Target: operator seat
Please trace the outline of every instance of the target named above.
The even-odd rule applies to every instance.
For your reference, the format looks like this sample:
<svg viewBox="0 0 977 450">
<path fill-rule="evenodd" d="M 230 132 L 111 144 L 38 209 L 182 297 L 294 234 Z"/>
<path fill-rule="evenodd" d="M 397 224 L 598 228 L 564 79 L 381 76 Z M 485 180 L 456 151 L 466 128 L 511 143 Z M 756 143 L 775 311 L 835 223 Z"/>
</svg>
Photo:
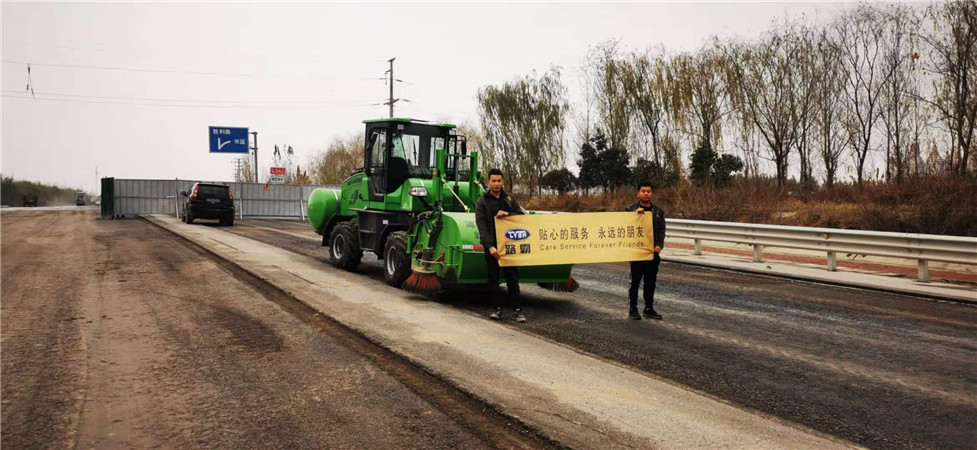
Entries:
<svg viewBox="0 0 977 450">
<path fill-rule="evenodd" d="M 403 158 L 397 157 L 393 157 L 389 159 L 388 170 L 388 175 L 386 189 L 386 193 L 389 194 L 397 190 L 409 177 L 409 167 L 408 162 Z"/>
</svg>

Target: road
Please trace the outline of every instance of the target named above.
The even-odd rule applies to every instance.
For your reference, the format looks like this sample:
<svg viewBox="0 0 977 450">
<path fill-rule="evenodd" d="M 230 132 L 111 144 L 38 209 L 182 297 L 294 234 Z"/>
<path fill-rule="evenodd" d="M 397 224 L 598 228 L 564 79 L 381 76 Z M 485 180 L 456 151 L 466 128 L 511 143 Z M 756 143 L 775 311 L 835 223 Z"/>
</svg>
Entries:
<svg viewBox="0 0 977 450">
<path fill-rule="evenodd" d="M 665 316 L 665 321 L 631 321 L 626 319 L 627 265 L 618 264 L 578 266 L 573 273 L 583 287 L 573 294 L 558 294 L 532 287 L 526 288 L 528 324 L 503 323 L 670 380 L 756 412 L 794 422 L 871 447 L 882 448 L 926 447 L 973 448 L 977 445 L 977 309 L 973 306 L 674 264 L 662 265 L 656 308 Z M 226 230 L 327 262 L 329 255 L 307 224 L 295 222 L 245 220 Z M 493 309 L 475 289 L 439 295 L 431 300 L 484 317 Z M 373 256 L 367 255 L 358 272 L 381 282 L 381 267 Z"/>
<path fill-rule="evenodd" d="M 544 448 L 552 445 L 450 386 L 323 317 L 291 301 L 289 297 L 142 220 L 97 220 L 94 210 L 5 211 L 0 215 L 2 272 L 0 317 L 2 422 L 1 445 L 10 448 L 141 448 L 145 447 L 308 448 Z"/>
</svg>

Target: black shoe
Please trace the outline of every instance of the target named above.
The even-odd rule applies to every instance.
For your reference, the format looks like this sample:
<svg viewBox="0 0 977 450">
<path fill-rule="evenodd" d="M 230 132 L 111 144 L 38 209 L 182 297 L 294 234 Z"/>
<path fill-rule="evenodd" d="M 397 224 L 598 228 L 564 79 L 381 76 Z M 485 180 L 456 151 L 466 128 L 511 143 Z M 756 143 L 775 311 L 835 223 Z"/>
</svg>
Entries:
<svg viewBox="0 0 977 450">
<path fill-rule="evenodd" d="M 641 320 L 641 315 L 639 315 L 637 308 L 631 308 L 629 312 L 629 318 L 633 320 Z"/>
<path fill-rule="evenodd" d="M 650 318 L 660 320 L 664 317 L 655 311 L 653 307 L 646 307 L 643 312 L 643 316 Z"/>
</svg>

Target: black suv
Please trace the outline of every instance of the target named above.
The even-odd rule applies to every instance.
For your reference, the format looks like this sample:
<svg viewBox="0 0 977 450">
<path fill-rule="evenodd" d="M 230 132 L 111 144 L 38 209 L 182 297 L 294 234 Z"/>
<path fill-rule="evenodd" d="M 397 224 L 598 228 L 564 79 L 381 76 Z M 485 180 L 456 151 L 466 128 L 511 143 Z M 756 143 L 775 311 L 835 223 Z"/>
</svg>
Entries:
<svg viewBox="0 0 977 450">
<path fill-rule="evenodd" d="M 184 222 L 190 224 L 196 219 L 218 219 L 222 225 L 233 226 L 234 218 L 234 210 L 233 199 L 230 187 L 225 185 L 199 183 L 195 183 L 189 191 L 181 191 L 180 194 L 186 198 L 184 212 Z"/>
</svg>

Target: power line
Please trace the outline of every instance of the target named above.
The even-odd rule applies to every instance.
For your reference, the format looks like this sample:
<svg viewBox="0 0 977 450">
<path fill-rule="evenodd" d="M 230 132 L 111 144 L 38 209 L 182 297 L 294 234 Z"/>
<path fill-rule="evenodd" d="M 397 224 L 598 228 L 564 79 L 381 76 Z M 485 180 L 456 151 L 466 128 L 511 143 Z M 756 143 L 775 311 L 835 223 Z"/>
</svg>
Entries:
<svg viewBox="0 0 977 450">
<path fill-rule="evenodd" d="M 310 74 L 306 73 L 298 74 L 268 73 L 264 74 L 258 73 L 238 73 L 164 69 L 130 67 L 108 66 L 77 64 L 51 63 L 42 63 L 2 59 L 2 63 L 30 65 L 38 67 L 50 67 L 92 70 L 122 71 L 148 73 L 177 74 L 212 76 L 245 77 L 250 77 L 272 79 L 303 79 L 320 80 L 333 75 L 331 74 Z"/>
<path fill-rule="evenodd" d="M 120 100 L 150 101 L 155 102 L 196 103 L 219 103 L 252 104 L 317 104 L 356 105 L 365 104 L 365 101 L 320 100 L 291 100 L 269 101 L 229 100 L 182 99 L 168 98 L 123 97 L 115 96 L 102 96 L 59 93 L 49 93 L 43 92 L 37 94 L 52 97 L 65 97 Z M 22 93 L 24 92 L 13 90 L 2 90 L 6 93 Z"/>
<path fill-rule="evenodd" d="M 144 106 L 174 107 L 195 108 L 224 108 L 231 109 L 235 108 L 244 109 L 259 109 L 263 108 L 270 109 L 297 109 L 318 107 L 325 105 L 318 104 L 296 105 L 222 105 L 196 104 L 176 104 L 135 102 L 113 101 L 78 100 L 74 99 L 52 98 L 41 97 L 33 98 L 23 95 L 13 95 L 3 94 L 2 97 L 35 101 L 67 102 L 72 103 L 99 104 L 129 105 Z M 372 106 L 364 103 L 365 104 L 349 104 L 346 106 L 359 107 Z"/>
<path fill-rule="evenodd" d="M 13 64 L 21 64 L 45 67 L 52 67 L 73 68 L 95 70 L 109 70 L 156 73 L 184 74 L 203 75 L 232 76 L 258 76 L 254 74 L 249 74 L 195 71 L 190 71 L 166 69 L 130 68 L 123 67 L 103 66 L 72 64 L 46 63 L 42 63 L 8 60 L 5 59 L 1 62 Z"/>
</svg>

